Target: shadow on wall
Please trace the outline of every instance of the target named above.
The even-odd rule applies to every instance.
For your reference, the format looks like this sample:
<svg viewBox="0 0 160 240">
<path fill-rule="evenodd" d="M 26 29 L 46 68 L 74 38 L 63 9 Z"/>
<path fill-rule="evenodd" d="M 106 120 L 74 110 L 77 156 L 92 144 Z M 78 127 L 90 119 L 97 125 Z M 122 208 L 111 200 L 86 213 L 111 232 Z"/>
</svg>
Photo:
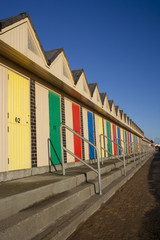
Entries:
<svg viewBox="0 0 160 240">
<path fill-rule="evenodd" d="M 139 234 L 138 236 L 140 240 L 160 240 L 160 153 L 157 153 L 154 158 L 151 164 L 151 165 L 148 177 L 148 181 L 150 189 L 151 194 L 153 194 L 156 200 L 156 207 L 153 208 L 153 209 L 146 213 L 146 214 L 143 221 L 141 231 L 140 229 Z"/>
</svg>

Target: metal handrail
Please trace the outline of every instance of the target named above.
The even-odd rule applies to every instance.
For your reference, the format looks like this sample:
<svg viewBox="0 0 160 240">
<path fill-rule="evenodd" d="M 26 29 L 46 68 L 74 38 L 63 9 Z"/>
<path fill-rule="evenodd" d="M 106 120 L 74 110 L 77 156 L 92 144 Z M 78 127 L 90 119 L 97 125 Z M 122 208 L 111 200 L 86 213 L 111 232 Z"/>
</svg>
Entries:
<svg viewBox="0 0 160 240">
<path fill-rule="evenodd" d="M 130 146 L 132 150 L 132 152 L 134 148 L 134 153 L 133 151 L 134 157 L 134 164 L 136 169 L 135 153 L 135 148 L 133 146 L 134 142 L 132 142 L 128 143 L 130 144 L 126 143 L 127 142 L 119 138 L 116 139 L 118 139 L 124 143 L 124 148 L 127 147 L 125 145 L 130 145 Z M 125 151 L 126 150 L 124 150 L 124 151 Z"/>
<path fill-rule="evenodd" d="M 142 147 L 142 143 L 138 143 L 138 144 L 140 147 L 141 148 L 140 153 L 140 158 L 142 158 L 143 150 L 145 151 L 146 150 Z"/>
<path fill-rule="evenodd" d="M 119 161 L 123 162 L 124 168 L 124 174 L 126 177 L 126 169 L 125 156 L 123 148 L 117 143 L 115 142 L 107 136 L 103 134 L 100 134 L 99 137 L 100 137 L 100 141 L 101 153 L 101 162 L 103 166 L 102 148 L 105 152 L 107 152 L 111 155 L 118 159 Z M 102 136 L 108 140 L 109 140 L 114 143 L 118 146 L 123 150 L 123 161 L 117 156 L 116 156 L 111 153 L 104 147 L 102 147 L 101 136 L 102 138 Z M 104 145 L 105 147 L 105 144 Z"/>
<path fill-rule="evenodd" d="M 133 151 L 134 159 L 134 165 L 136 169 L 136 165 L 135 154 L 135 149 L 134 142 L 130 142 L 129 144 L 132 150 L 130 151 L 132 151 L 131 154 Z"/>
<path fill-rule="evenodd" d="M 115 138 L 118 140 L 119 140 L 124 143 L 124 149 L 127 145 L 127 142 L 119 138 Z M 122 150 L 125 152 L 125 149 Z"/>
<path fill-rule="evenodd" d="M 98 174 L 99 190 L 99 194 L 102 195 L 101 178 L 101 173 L 99 157 L 99 151 L 97 147 L 92 143 L 85 138 L 80 135 L 72 129 L 66 125 L 65 124 L 61 124 L 60 126 L 61 140 L 62 157 L 62 161 L 63 175 L 65 175 L 65 171 L 64 158 L 64 150 L 84 164 L 96 173 Z M 80 138 L 86 142 L 90 145 L 93 146 L 97 153 L 97 164 L 98 170 L 94 168 L 88 164 L 83 160 L 73 153 L 68 149 L 67 148 L 63 146 L 62 135 L 62 129 L 65 128 L 71 132 L 76 135 Z"/>
<path fill-rule="evenodd" d="M 124 143 L 124 148 L 125 148 L 128 146 L 128 143 L 125 141 L 119 138 L 116 139 L 120 139 L 120 141 Z M 124 150 L 123 148 L 124 152 L 125 152 L 125 149 Z"/>
<path fill-rule="evenodd" d="M 56 172 L 57 170 L 54 163 L 53 162 L 51 158 L 50 149 L 50 145 L 51 143 L 51 145 L 54 150 L 54 148 L 53 144 L 50 138 L 47 139 L 48 145 L 48 154 L 49 168 L 49 172 L 51 172 L 51 164 L 49 163 L 52 163 L 55 170 Z M 61 162 L 60 163 L 62 166 Z M 48 143 L 50 142 L 50 144 Z M 58 160 L 59 160 L 59 159 L 58 158 Z"/>
</svg>

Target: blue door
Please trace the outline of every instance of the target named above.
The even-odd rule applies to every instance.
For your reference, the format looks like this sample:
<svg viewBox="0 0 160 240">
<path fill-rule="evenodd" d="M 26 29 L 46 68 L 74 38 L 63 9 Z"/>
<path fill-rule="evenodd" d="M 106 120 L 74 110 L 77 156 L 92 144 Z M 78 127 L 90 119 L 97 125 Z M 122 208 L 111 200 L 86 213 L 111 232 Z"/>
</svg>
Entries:
<svg viewBox="0 0 160 240">
<path fill-rule="evenodd" d="M 89 141 L 94 144 L 94 140 L 93 127 L 93 117 L 92 113 L 88 112 L 88 127 Z M 89 145 L 89 151 L 90 159 L 95 159 L 95 155 L 94 148 L 93 146 Z"/>
<path fill-rule="evenodd" d="M 118 145 L 119 145 L 121 146 L 120 135 L 120 131 L 119 127 L 117 127 L 118 141 Z M 121 154 L 121 148 L 118 146 L 118 150 L 120 156 Z"/>
<path fill-rule="evenodd" d="M 132 154 L 132 143 L 131 132 L 130 135 L 130 151 Z"/>
</svg>

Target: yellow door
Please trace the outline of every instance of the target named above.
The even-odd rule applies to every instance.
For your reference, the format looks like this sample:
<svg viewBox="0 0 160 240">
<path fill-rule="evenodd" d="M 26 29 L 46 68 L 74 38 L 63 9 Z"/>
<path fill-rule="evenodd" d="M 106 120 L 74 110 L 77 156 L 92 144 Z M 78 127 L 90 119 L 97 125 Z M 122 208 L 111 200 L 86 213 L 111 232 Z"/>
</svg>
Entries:
<svg viewBox="0 0 160 240">
<path fill-rule="evenodd" d="M 122 142 L 121 140 L 121 145 L 125 153 L 125 148 L 124 144 L 125 146 L 124 141 L 124 132 L 122 128 L 120 129 L 121 133 L 121 138 Z"/>
<path fill-rule="evenodd" d="M 30 141 L 30 124 L 29 119 L 30 121 L 29 110 L 29 81 L 26 79 L 10 71 L 7 73 L 9 74 L 8 83 L 8 154 L 9 171 L 13 170 L 26 169 L 31 167 Z"/>
<path fill-rule="evenodd" d="M 103 134 L 103 121 L 102 123 L 103 119 L 100 117 L 98 117 L 99 133 L 99 135 Z M 103 149 L 104 147 L 104 138 L 105 137 L 101 136 L 101 142 Z M 104 157 L 104 150 L 102 150 L 102 157 Z M 101 155 L 101 148 L 100 150 L 100 157 Z"/>
</svg>

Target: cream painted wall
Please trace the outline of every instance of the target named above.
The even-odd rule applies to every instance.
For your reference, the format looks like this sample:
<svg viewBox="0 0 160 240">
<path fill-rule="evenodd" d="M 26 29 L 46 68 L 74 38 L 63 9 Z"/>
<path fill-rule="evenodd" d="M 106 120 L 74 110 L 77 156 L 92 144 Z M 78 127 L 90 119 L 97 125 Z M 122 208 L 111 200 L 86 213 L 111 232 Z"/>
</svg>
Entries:
<svg viewBox="0 0 160 240">
<path fill-rule="evenodd" d="M 0 65 L 0 172 L 3 172 L 8 171 L 8 129 L 7 131 L 8 124 L 8 120 L 7 116 L 8 112 L 8 69 Z"/>
<path fill-rule="evenodd" d="M 124 141 L 124 131 L 121 127 L 120 129 L 121 137 L 122 142 L 121 140 L 121 145 L 124 150 L 125 153 L 125 145 L 123 141 Z"/>
<path fill-rule="evenodd" d="M 76 90 L 79 92 L 88 99 L 90 100 L 91 99 L 91 95 L 90 94 L 89 89 L 86 82 L 84 73 L 82 73 L 79 79 L 79 80 L 76 85 Z M 86 90 L 85 92 L 84 87 L 84 85 Z"/>
<path fill-rule="evenodd" d="M 1 40 L 5 42 L 12 47 L 21 53 L 26 56 L 30 59 L 38 64 L 42 67 L 47 69 L 46 65 L 46 61 L 42 51 L 40 47 L 34 31 L 32 27 L 31 26 L 30 22 L 27 18 L 13 24 L 12 26 L 7 27 L 3 29 L 2 30 L 0 37 Z M 38 55 L 33 52 L 29 49 L 28 48 L 28 31 L 29 31 L 32 41 L 37 51 Z"/>
<path fill-rule="evenodd" d="M 36 101 L 36 119 L 37 137 L 37 167 L 46 166 L 49 164 L 48 161 L 48 148 L 47 141 L 50 136 L 49 131 L 49 115 L 48 90 L 41 86 L 36 83 L 35 87 Z"/>
<path fill-rule="evenodd" d="M 106 112 L 110 112 L 110 110 L 108 100 L 106 95 L 105 98 L 103 108 Z"/>
<path fill-rule="evenodd" d="M 52 63 L 50 67 L 49 72 L 56 76 L 56 77 L 60 79 L 65 83 L 71 87 L 74 88 L 74 82 L 72 74 L 67 61 L 65 56 L 63 52 L 61 52 L 58 56 Z M 64 66 L 68 76 L 68 79 L 63 73 L 63 64 Z"/>
<path fill-rule="evenodd" d="M 106 127 L 107 123 L 105 119 L 103 119 L 104 129 L 104 135 L 107 136 L 107 125 Z M 106 150 L 108 150 L 108 147 L 107 142 L 108 144 L 107 138 L 104 138 L 104 145 Z M 105 152 L 105 156 L 108 157 L 108 152 Z"/>
<path fill-rule="evenodd" d="M 92 99 L 92 101 L 100 107 L 102 108 L 102 104 L 99 93 L 97 86 L 96 86 Z M 98 101 L 97 99 L 98 97 Z"/>
<path fill-rule="evenodd" d="M 104 138 L 105 137 L 101 136 L 101 144 L 100 143 L 100 135 L 103 134 L 104 134 L 103 131 L 103 119 L 100 117 L 98 117 L 98 121 L 99 131 L 99 143 L 100 157 L 101 155 L 101 146 L 102 146 L 103 149 L 104 147 Z M 104 157 L 104 150 L 102 150 L 102 157 Z"/>
<path fill-rule="evenodd" d="M 65 124 L 71 128 L 72 129 L 73 129 L 73 125 L 72 108 L 72 102 L 69 100 L 65 98 Z M 74 152 L 74 144 L 73 133 L 72 133 L 66 129 L 66 148 L 70 150 L 73 154 Z M 67 162 L 74 162 L 74 157 L 69 154 L 68 152 L 67 154 Z"/>
<path fill-rule="evenodd" d="M 0 39 L 6 43 L 20 52 L 25 55 L 27 54 L 27 21 L 28 20 L 24 19 L 23 20 L 10 26 L 3 29 L 2 30 L 0 37 Z"/>
<path fill-rule="evenodd" d="M 49 70 L 53 75 L 60 79 L 62 79 L 63 71 L 63 56 L 62 54 L 64 53 L 60 53 L 59 55 L 54 61 L 51 65 L 51 68 Z"/>
<path fill-rule="evenodd" d="M 95 114 L 95 129 L 96 141 L 96 145 L 99 150 L 99 157 L 100 155 L 100 148 L 99 135 L 99 126 L 98 119 L 98 115 Z"/>
</svg>

